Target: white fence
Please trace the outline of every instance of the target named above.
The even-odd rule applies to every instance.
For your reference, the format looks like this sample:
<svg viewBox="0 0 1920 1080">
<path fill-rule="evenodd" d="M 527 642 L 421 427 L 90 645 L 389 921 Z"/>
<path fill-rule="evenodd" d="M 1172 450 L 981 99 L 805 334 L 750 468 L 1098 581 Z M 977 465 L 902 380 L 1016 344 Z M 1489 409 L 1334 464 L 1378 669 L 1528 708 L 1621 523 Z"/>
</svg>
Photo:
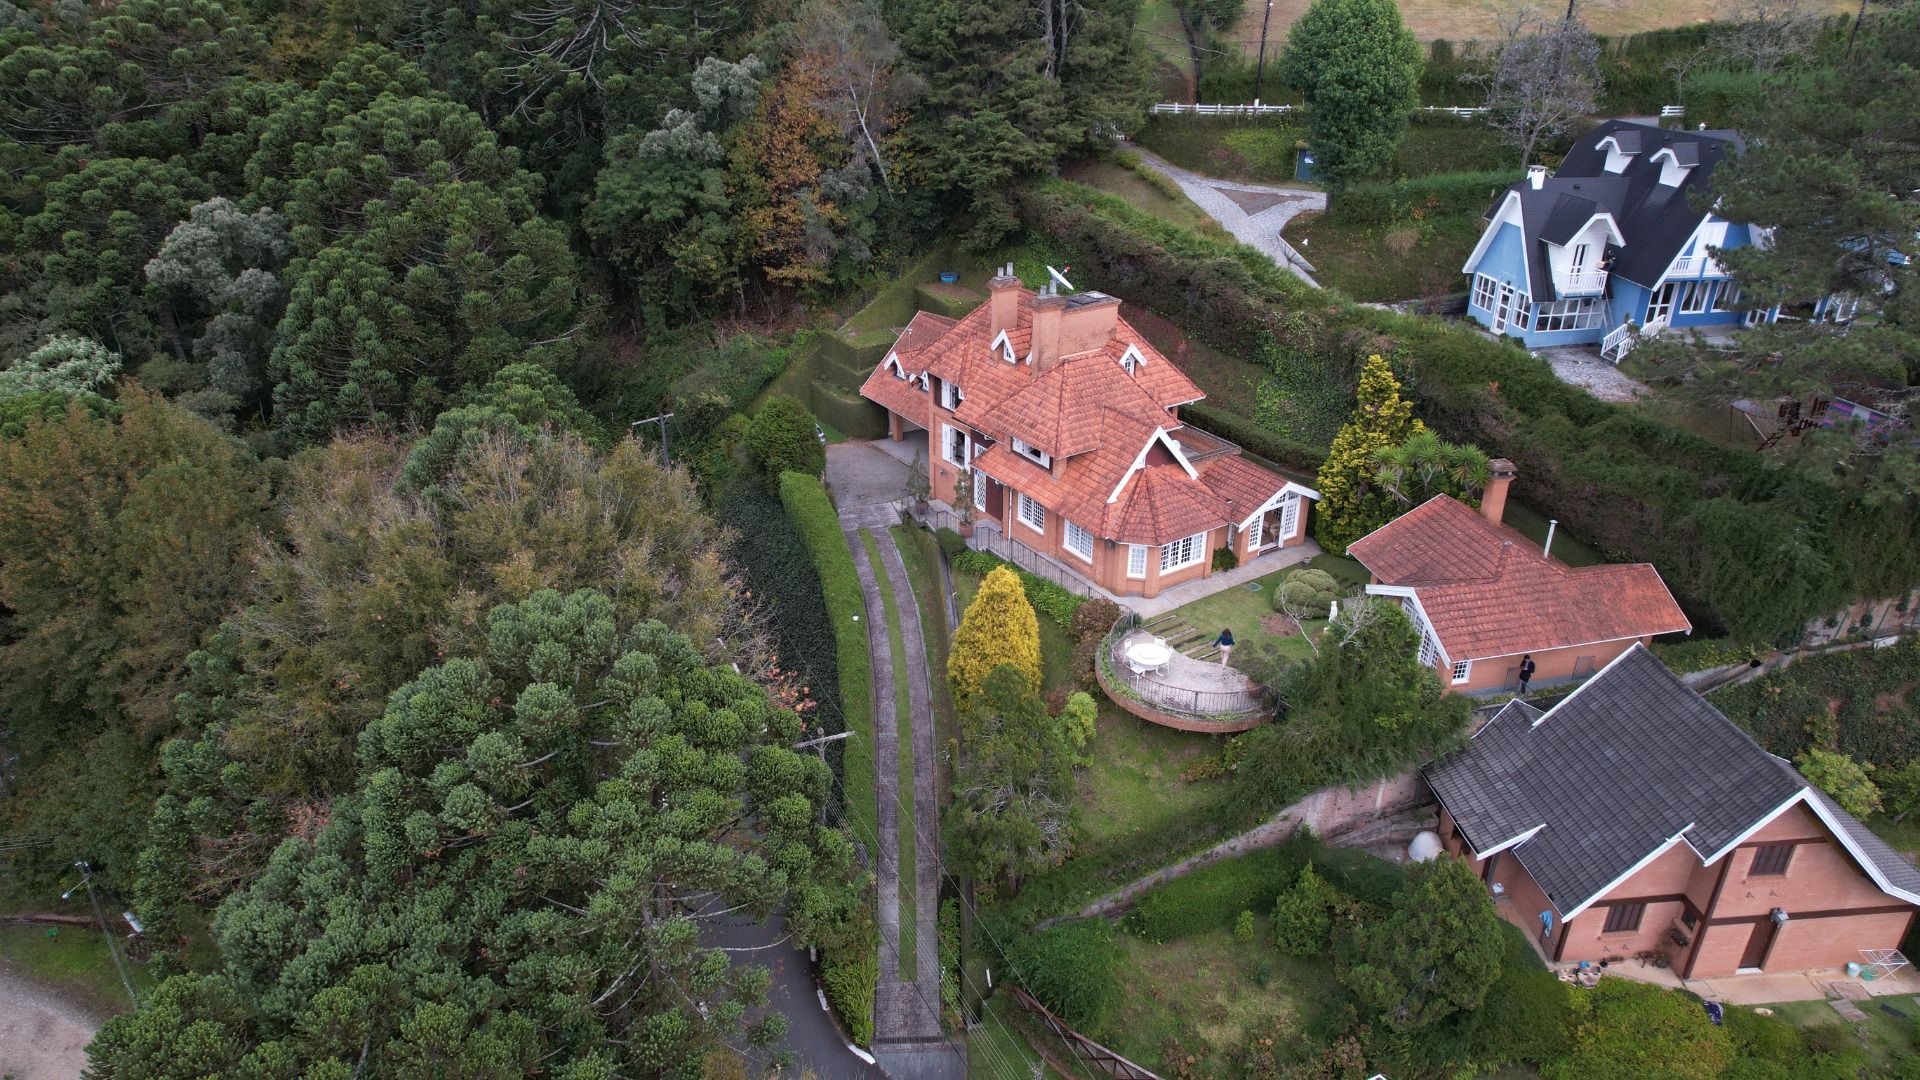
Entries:
<svg viewBox="0 0 1920 1080">
<path fill-rule="evenodd" d="M 1258 116 L 1284 114 L 1298 111 L 1299 107 L 1288 104 L 1193 104 L 1164 102 L 1154 104 L 1150 111 L 1154 114 L 1169 115 L 1224 116 Z M 1429 114 L 1445 114 L 1457 117 L 1478 117 L 1488 112 L 1487 107 L 1452 107 L 1426 106 L 1417 111 Z"/>
<path fill-rule="evenodd" d="M 1660 117 L 1663 119 L 1671 119 L 1680 118 L 1685 115 L 1685 108 L 1681 105 L 1668 105 L 1662 107 L 1660 111 Z"/>
</svg>

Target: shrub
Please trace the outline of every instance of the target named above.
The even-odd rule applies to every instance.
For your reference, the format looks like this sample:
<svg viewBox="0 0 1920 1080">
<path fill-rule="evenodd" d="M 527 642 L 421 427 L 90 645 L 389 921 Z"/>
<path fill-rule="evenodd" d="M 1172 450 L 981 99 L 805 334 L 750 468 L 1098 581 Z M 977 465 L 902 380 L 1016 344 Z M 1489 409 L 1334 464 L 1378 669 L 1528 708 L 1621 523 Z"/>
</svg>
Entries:
<svg viewBox="0 0 1920 1080">
<path fill-rule="evenodd" d="M 1273 601 L 1276 610 L 1327 612 L 1340 596 L 1340 588 L 1337 581 L 1326 571 L 1313 568 L 1301 568 L 1290 572 L 1275 591 Z"/>
<path fill-rule="evenodd" d="M 942 528 L 936 531 L 936 538 L 941 551 L 951 560 L 968 551 L 966 539 L 957 532 L 949 528 Z"/>
<path fill-rule="evenodd" d="M 1572 988 L 1543 966 L 1522 932 L 1504 922 L 1499 928 L 1506 948 L 1499 973 L 1480 1008 L 1474 1013 L 1470 1057 L 1482 1065 L 1538 1064 L 1557 1059 L 1565 1051 Z"/>
<path fill-rule="evenodd" d="M 1022 937 L 1013 944 L 1007 959 L 1022 987 L 1072 1026 L 1083 1026 L 1097 1018 L 1117 986 L 1115 971 L 1119 956 L 1110 925 L 1102 919 L 1085 919 L 1062 923 Z"/>
<path fill-rule="evenodd" d="M 877 949 L 870 945 L 831 951 L 823 958 L 820 975 L 823 989 L 829 1003 L 847 1026 L 852 1040 L 860 1046 L 870 1046 L 874 1036 L 873 1006 L 879 973 Z"/>
<path fill-rule="evenodd" d="M 1299 843 L 1254 852 L 1221 861 L 1155 887 L 1141 898 L 1126 920 L 1129 931 L 1152 942 L 1165 943 L 1208 931 L 1230 928 L 1241 911 L 1270 910 L 1282 889 L 1295 879 L 1310 850 Z"/>
<path fill-rule="evenodd" d="M 1067 628 L 1070 639 L 1077 643 L 1090 639 L 1099 640 L 1109 633 L 1120 616 L 1120 606 L 1113 601 L 1097 597 L 1086 599 L 1077 607 Z"/>
<path fill-rule="evenodd" d="M 1373 491 L 1377 454 L 1400 444 L 1423 427 L 1412 416 L 1412 402 L 1401 397 L 1401 386 L 1386 359 L 1377 353 L 1369 356 L 1361 374 L 1356 405 L 1350 419 L 1340 430 L 1315 481 L 1322 497 L 1314 515 L 1317 539 L 1330 554 L 1344 555 L 1347 545 L 1363 536 L 1381 516 L 1379 495 Z"/>
<path fill-rule="evenodd" d="M 1718 1080 L 1732 1058 L 1731 1040 L 1724 1028 L 1713 1026 L 1695 1000 L 1658 987 L 1609 977 L 1574 1000 L 1573 1029 L 1567 1053 L 1542 1065 L 1543 1080 L 1589 1080 L 1594 1077 L 1634 1077 L 1638 1080 Z"/>
<path fill-rule="evenodd" d="M 1086 598 L 1075 595 L 1056 583 L 1030 573 L 990 553 L 968 550 L 951 559 L 953 569 L 961 572 L 985 575 L 998 568 L 1005 568 L 1017 575 L 1027 599 L 1037 612 L 1044 614 L 1064 629 L 1071 629 L 1074 614 L 1086 602 Z"/>
<path fill-rule="evenodd" d="M 1451 858 L 1440 858 L 1409 867 L 1406 882 L 1382 917 L 1345 921 L 1335 943 L 1336 975 L 1343 986 L 1389 1031 L 1410 1036 L 1478 1009 L 1497 976 L 1505 948 L 1500 919 L 1487 899 L 1485 888 L 1465 862 Z M 1631 1075 L 1604 1071 L 1589 1075 Z"/>
<path fill-rule="evenodd" d="M 1792 759 L 1816 743 L 1806 724 L 1809 716 L 1830 714 L 1838 742 L 1822 749 L 1836 749 L 1860 762 L 1896 769 L 1920 756 L 1920 726 L 1912 723 L 1916 690 L 1920 682 L 1920 639 L 1889 648 L 1853 650 L 1810 657 L 1753 681 L 1714 692 L 1713 704 L 1745 728 L 1770 752 Z"/>
<path fill-rule="evenodd" d="M 1671 671 L 1682 674 L 1751 661 L 1756 651 L 1751 646 L 1723 638 L 1690 638 L 1679 641 L 1655 641 L 1650 648 Z"/>
<path fill-rule="evenodd" d="M 1007 567 L 999 567 L 987 574 L 954 634 L 947 667 L 955 709 L 964 714 L 984 686 L 988 674 L 1001 665 L 1012 665 L 1027 678 L 1029 686 L 1036 689 L 1041 685 L 1041 662 L 1037 618 L 1023 592 L 1019 578 Z"/>
<path fill-rule="evenodd" d="M 1326 449 L 1283 437 L 1247 418 L 1199 402 L 1182 407 L 1182 417 L 1193 427 L 1218 436 L 1236 444 L 1249 454 L 1298 473 L 1309 475 L 1316 473 L 1325 460 Z"/>
<path fill-rule="evenodd" d="M 1850 814 L 1863 818 L 1878 812 L 1881 806 L 1881 793 L 1870 777 L 1874 766 L 1860 764 L 1845 755 L 1813 747 L 1795 759 L 1796 765 L 1807 780 L 1831 797 Z"/>
<path fill-rule="evenodd" d="M 1097 704 L 1088 692 L 1074 692 L 1068 696 L 1059 714 L 1068 743 L 1074 749 L 1076 764 L 1084 767 L 1091 765 L 1091 758 L 1083 753 L 1085 749 L 1095 735 L 1098 710 Z"/>
<path fill-rule="evenodd" d="M 1294 883 L 1276 898 L 1273 908 L 1273 931 L 1276 946 L 1289 955 L 1303 957 L 1325 953 L 1332 926 L 1332 913 L 1341 896 L 1309 864 L 1302 867 Z"/>
<path fill-rule="evenodd" d="M 948 896 L 940 905 L 937 923 L 942 1004 L 945 1010 L 957 1017 L 962 1006 L 961 993 L 962 961 L 959 900 Z"/>
<path fill-rule="evenodd" d="M 1216 549 L 1213 553 L 1211 561 L 1211 569 L 1215 572 L 1229 571 L 1237 568 L 1239 564 L 1238 555 L 1229 547 L 1222 547 Z"/>
<path fill-rule="evenodd" d="M 770 476 L 776 477 L 787 471 L 816 477 L 824 470 L 824 450 L 819 441 L 811 414 L 794 399 L 780 394 L 769 399 L 752 420 L 745 435 L 744 446 L 749 456 Z"/>
<path fill-rule="evenodd" d="M 1235 921 L 1233 931 L 1234 940 L 1242 944 L 1249 944 L 1253 942 L 1255 931 L 1255 916 L 1251 910 L 1242 910 Z"/>
</svg>

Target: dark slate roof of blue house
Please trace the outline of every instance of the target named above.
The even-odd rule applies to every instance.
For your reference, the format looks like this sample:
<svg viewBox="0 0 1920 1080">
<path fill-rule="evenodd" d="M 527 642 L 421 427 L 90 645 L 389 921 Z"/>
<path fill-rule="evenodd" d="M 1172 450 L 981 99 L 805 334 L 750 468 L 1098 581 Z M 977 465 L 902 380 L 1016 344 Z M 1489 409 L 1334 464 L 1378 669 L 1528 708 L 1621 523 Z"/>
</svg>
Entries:
<svg viewBox="0 0 1920 1080">
<path fill-rule="evenodd" d="M 1920 872 L 1687 687 L 1644 647 L 1637 645 L 1544 714 L 1527 707 L 1509 706 L 1479 731 L 1466 749 L 1423 770 L 1430 786 L 1476 851 L 1484 853 L 1535 831 L 1509 849 L 1562 914 L 1581 909 L 1678 837 L 1706 861 L 1776 814 L 1798 795 L 1812 802 L 1882 889 L 1920 899 Z"/>
<path fill-rule="evenodd" d="M 1625 239 L 1609 267 L 1614 275 L 1652 287 L 1705 215 L 1693 206 L 1691 195 L 1706 190 L 1713 168 L 1745 145 L 1738 133 L 1724 130 L 1683 131 L 1613 119 L 1590 130 L 1569 151 L 1558 170 L 1536 191 L 1525 178 L 1508 189 L 1520 196 L 1531 296 L 1537 301 L 1555 296 L 1545 243 L 1564 243 L 1596 212 L 1610 213 Z M 1691 168 L 1677 188 L 1659 184 L 1662 164 L 1649 160 L 1662 149 L 1672 149 L 1678 162 Z M 1609 173 L 1603 168 L 1609 153 L 1599 144 L 1611 135 L 1631 157 L 1621 173 Z M 1502 194 L 1485 215 L 1492 220 L 1508 195 Z"/>
</svg>

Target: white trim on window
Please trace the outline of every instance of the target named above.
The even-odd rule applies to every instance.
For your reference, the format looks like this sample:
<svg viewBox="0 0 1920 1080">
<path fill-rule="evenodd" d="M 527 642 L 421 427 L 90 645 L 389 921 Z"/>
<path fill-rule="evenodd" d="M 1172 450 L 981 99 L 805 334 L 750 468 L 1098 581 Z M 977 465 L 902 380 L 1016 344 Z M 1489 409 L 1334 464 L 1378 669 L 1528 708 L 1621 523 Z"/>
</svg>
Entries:
<svg viewBox="0 0 1920 1080">
<path fill-rule="evenodd" d="M 1476 274 L 1474 282 L 1473 295 L 1474 306 L 1491 312 L 1493 308 L 1495 292 L 1495 286 L 1492 278 L 1484 274 Z"/>
<path fill-rule="evenodd" d="M 1207 533 L 1203 532 L 1162 545 L 1161 552 L 1160 569 L 1163 574 L 1197 564 L 1206 556 L 1206 545 Z"/>
<path fill-rule="evenodd" d="M 1044 535 L 1046 528 L 1046 509 L 1025 492 L 1020 492 L 1019 497 L 1017 515 L 1022 523 Z"/>
<path fill-rule="evenodd" d="M 1069 520 L 1065 524 L 1063 546 L 1067 550 L 1091 564 L 1094 548 L 1094 538 L 1090 531 Z"/>
<path fill-rule="evenodd" d="M 1604 298 L 1584 298 L 1580 299 L 1541 302 L 1532 305 L 1533 328 L 1537 332 L 1554 332 L 1595 329 L 1603 326 L 1606 315 Z"/>
<path fill-rule="evenodd" d="M 1717 282 L 1710 280 L 1697 280 L 1684 283 L 1679 304 L 1679 311 L 1684 314 L 1697 314 L 1706 312 L 1709 308 L 1712 293 Z"/>
<path fill-rule="evenodd" d="M 1127 571 L 1127 577 L 1135 579 L 1142 579 L 1146 577 L 1148 545 L 1130 544 Z"/>
<path fill-rule="evenodd" d="M 987 499 L 986 489 L 987 479 L 984 473 L 977 468 L 971 468 L 971 477 L 972 501 L 976 511 L 986 511 Z"/>
<path fill-rule="evenodd" d="M 1003 359 L 1010 363 L 1018 363 L 1007 331 L 1002 329 L 990 345 L 990 349 L 998 351 Z"/>
<path fill-rule="evenodd" d="M 1011 440 L 1011 449 L 1017 454 L 1045 468 L 1051 468 L 1054 459 L 1050 454 L 1016 437 Z"/>
<path fill-rule="evenodd" d="M 1456 685 L 1469 681 L 1470 677 L 1472 660 L 1460 660 L 1453 663 L 1451 667 L 1451 682 Z"/>
<path fill-rule="evenodd" d="M 1139 366 L 1145 363 L 1145 358 L 1134 343 L 1129 343 L 1118 363 L 1130 374 L 1134 374 Z"/>
<path fill-rule="evenodd" d="M 1254 517 L 1244 530 L 1246 541 L 1246 549 L 1251 553 L 1257 553 L 1263 541 L 1264 513 Z"/>
<path fill-rule="evenodd" d="M 1298 531 L 1301 502 L 1300 495 L 1294 494 L 1283 501 L 1280 507 L 1280 519 L 1275 542 L 1283 543 L 1293 538 Z"/>
<path fill-rule="evenodd" d="M 940 449 L 942 458 L 949 463 L 962 468 L 970 467 L 972 452 L 971 439 L 965 430 L 946 424 L 941 424 L 941 445 Z"/>
<path fill-rule="evenodd" d="M 964 394 L 956 383 L 951 380 L 943 379 L 940 405 L 949 411 L 956 410 L 965 399 Z"/>
</svg>

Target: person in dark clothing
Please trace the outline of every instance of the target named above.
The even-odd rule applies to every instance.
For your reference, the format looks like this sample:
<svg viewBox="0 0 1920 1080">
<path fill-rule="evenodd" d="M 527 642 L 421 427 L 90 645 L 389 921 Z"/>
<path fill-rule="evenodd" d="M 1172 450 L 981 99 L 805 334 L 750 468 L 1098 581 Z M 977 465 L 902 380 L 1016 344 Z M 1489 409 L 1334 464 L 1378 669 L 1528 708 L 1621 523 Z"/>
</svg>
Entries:
<svg viewBox="0 0 1920 1080">
<path fill-rule="evenodd" d="M 1228 665 L 1232 649 L 1235 643 L 1234 637 L 1230 628 L 1223 628 L 1214 644 L 1219 648 L 1220 656 L 1219 661 L 1222 666 Z"/>
<path fill-rule="evenodd" d="M 1527 693 L 1529 684 L 1536 670 L 1536 665 L 1529 654 L 1524 654 L 1519 667 L 1519 692 L 1522 696 Z"/>
</svg>

